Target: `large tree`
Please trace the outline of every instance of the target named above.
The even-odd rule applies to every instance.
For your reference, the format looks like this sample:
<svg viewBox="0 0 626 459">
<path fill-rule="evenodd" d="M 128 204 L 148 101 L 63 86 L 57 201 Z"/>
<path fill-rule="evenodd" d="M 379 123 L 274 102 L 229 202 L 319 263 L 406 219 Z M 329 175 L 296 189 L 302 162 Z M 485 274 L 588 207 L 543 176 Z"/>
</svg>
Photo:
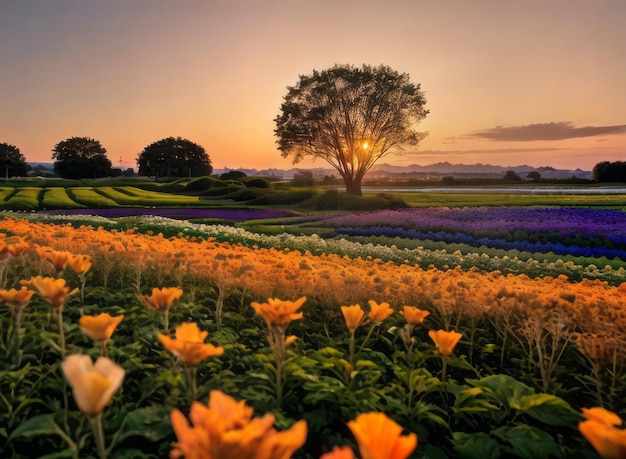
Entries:
<svg viewBox="0 0 626 459">
<path fill-rule="evenodd" d="M 72 179 L 91 178 L 110 176 L 112 165 L 106 154 L 106 149 L 101 146 L 100 142 L 88 137 L 72 137 L 58 143 L 53 150 L 54 170 L 60 177 Z"/>
<path fill-rule="evenodd" d="M 416 131 L 414 127 L 429 113 L 424 107 L 426 101 L 419 84 L 410 83 L 409 74 L 401 74 L 386 66 L 375 67 L 364 65 L 360 68 L 347 65 L 336 65 L 320 72 L 313 70 L 312 75 L 301 76 L 297 84 L 288 88 L 280 113 L 275 120 L 277 141 L 283 157 L 291 157 L 295 165 L 306 157 L 324 159 L 343 177 L 348 194 L 361 195 L 361 183 L 366 172 L 382 157 L 407 145 L 416 145 L 426 135 Z"/>
<path fill-rule="evenodd" d="M 25 157 L 20 152 L 19 147 L 5 143 L 0 143 L 0 175 L 6 178 L 20 176 L 25 176 L 30 168 L 27 163 Z"/>
<path fill-rule="evenodd" d="M 145 147 L 143 151 L 138 155 L 137 162 L 139 171 L 139 175 L 156 176 L 157 180 L 160 177 L 194 177 L 210 175 L 213 169 L 208 155 L 203 147 L 189 140 L 178 137 L 169 137 L 155 142 Z"/>
</svg>

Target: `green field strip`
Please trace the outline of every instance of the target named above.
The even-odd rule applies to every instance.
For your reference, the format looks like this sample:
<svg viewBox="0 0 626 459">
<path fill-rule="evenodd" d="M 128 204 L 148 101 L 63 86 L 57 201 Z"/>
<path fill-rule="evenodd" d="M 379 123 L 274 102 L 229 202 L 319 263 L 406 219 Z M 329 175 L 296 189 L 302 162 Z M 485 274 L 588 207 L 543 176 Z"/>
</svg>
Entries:
<svg viewBox="0 0 626 459">
<path fill-rule="evenodd" d="M 626 195 L 618 194 L 612 195 L 570 195 L 564 194 L 544 195 L 529 195 L 498 193 L 442 193 L 410 192 L 387 192 L 386 194 L 405 201 L 411 207 L 432 207 L 443 206 L 447 207 L 470 206 L 540 206 L 545 207 L 570 206 L 626 208 Z M 373 196 L 377 193 L 368 193 L 363 195 Z"/>
<path fill-rule="evenodd" d="M 56 188 L 51 188 L 45 189 L 41 203 L 42 207 L 47 209 L 52 208 L 56 208 L 60 209 L 67 208 L 83 208 L 87 206 L 78 203 L 69 196 L 65 188 L 58 187 Z"/>
<path fill-rule="evenodd" d="M 25 209 L 34 210 L 40 208 L 40 197 L 42 194 L 42 189 L 38 187 L 21 188 L 12 196 L 6 201 L 6 205 L 11 208 L 18 209 Z"/>
<path fill-rule="evenodd" d="M 105 196 L 117 202 L 121 205 L 159 205 L 163 206 L 174 205 L 186 205 L 198 203 L 198 198 L 168 194 L 169 193 L 149 192 L 140 190 L 133 187 L 124 187 L 124 190 L 130 193 L 138 193 L 134 197 L 113 187 L 101 187 L 97 189 Z"/>
<path fill-rule="evenodd" d="M 173 204 L 186 204 L 198 202 L 198 197 L 174 194 L 160 191 L 151 191 L 129 186 L 123 187 L 115 187 L 114 190 L 127 194 L 129 196 L 152 202 L 170 202 Z"/>
<path fill-rule="evenodd" d="M 68 196 L 74 201 L 87 207 L 119 207 L 119 203 L 104 196 L 91 187 L 73 187 L 68 189 L 67 188 Z"/>
<path fill-rule="evenodd" d="M 1 188 L 0 189 L 0 201 L 6 201 L 16 194 L 16 189 L 12 187 L 3 187 Z"/>
</svg>

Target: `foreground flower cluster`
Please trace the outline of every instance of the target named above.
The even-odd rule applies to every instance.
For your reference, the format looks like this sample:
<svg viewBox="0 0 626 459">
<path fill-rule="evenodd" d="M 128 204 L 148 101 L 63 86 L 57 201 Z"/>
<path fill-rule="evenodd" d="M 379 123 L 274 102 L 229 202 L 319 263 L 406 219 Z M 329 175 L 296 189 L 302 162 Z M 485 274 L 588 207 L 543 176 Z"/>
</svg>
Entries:
<svg viewBox="0 0 626 459">
<path fill-rule="evenodd" d="M 471 458 L 471 448 L 513 457 L 526 448 L 542 448 L 547 456 L 561 457 L 593 447 L 603 457 L 620 457 L 624 449 L 622 423 L 625 389 L 620 376 L 625 366 L 626 317 L 622 309 L 624 288 L 593 281 L 573 283 L 564 277 L 540 279 L 457 269 L 447 271 L 303 252 L 253 248 L 233 244 L 93 229 L 0 220 L 8 235 L 3 238 L 5 282 L 0 301 L 6 305 L 0 347 L 5 357 L 0 377 L 4 408 L 0 417 L 10 433 L 6 446 L 18 450 L 21 441 L 38 433 L 37 443 L 51 447 L 46 435 L 59 435 L 73 455 L 93 448 L 102 459 L 126 447 L 123 440 L 138 435 L 150 440 L 159 456 L 213 458 L 406 459 L 428 452 Z M 569 386 L 573 370 L 586 380 L 586 386 Z M 38 402 L 16 409 L 24 394 Z M 91 437 L 81 432 L 83 416 L 92 428 Z M 73 403 L 62 395 L 71 389 Z M 69 386 L 58 383 L 59 373 Z M 570 435 L 578 424 L 580 435 Z"/>
</svg>

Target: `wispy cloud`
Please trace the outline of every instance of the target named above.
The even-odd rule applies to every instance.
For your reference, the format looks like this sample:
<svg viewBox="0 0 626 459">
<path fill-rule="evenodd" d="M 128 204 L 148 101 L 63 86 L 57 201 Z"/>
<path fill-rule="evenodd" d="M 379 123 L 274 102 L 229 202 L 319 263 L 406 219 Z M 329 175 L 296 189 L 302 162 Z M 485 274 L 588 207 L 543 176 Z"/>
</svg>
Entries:
<svg viewBox="0 0 626 459">
<path fill-rule="evenodd" d="M 521 126 L 512 126 L 508 127 L 498 126 L 468 134 L 463 137 L 470 138 L 480 138 L 497 141 L 532 141 L 561 140 L 573 138 L 588 137 L 604 135 L 626 134 L 626 125 L 600 126 L 592 126 L 576 127 L 570 122 L 552 122 L 550 123 L 540 123 Z"/>
</svg>

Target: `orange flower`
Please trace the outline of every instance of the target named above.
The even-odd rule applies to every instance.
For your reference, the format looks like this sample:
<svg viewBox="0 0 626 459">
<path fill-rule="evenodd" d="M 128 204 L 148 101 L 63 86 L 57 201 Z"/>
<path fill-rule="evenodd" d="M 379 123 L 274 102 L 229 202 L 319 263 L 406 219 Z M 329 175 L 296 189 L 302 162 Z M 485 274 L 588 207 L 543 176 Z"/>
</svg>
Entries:
<svg viewBox="0 0 626 459">
<path fill-rule="evenodd" d="M 72 388 L 74 398 L 79 409 L 88 416 L 95 416 L 101 413 L 106 405 L 110 402 L 113 395 L 121 385 L 125 375 L 124 369 L 105 357 L 99 357 L 94 365 L 90 357 L 86 355 L 74 354 L 66 358 L 62 363 L 62 369 L 68 382 Z"/>
<path fill-rule="evenodd" d="M 270 328 L 272 325 L 287 326 L 293 320 L 301 319 L 303 316 L 303 312 L 297 312 L 305 301 L 306 297 L 304 296 L 295 301 L 283 300 L 276 298 L 269 298 L 267 303 L 262 303 L 252 302 L 251 305 L 254 309 L 256 313 L 262 316 Z"/>
<path fill-rule="evenodd" d="M 410 325 L 415 326 L 423 323 L 425 319 L 431 312 L 423 310 L 416 308 L 418 307 L 404 305 L 401 313 L 405 318 L 406 322 Z"/>
<path fill-rule="evenodd" d="M 181 297 L 183 293 L 183 289 L 176 287 L 165 287 L 161 289 L 153 287 L 151 295 L 140 295 L 139 298 L 150 310 L 157 312 L 163 312 L 169 309 L 173 301 Z"/>
<path fill-rule="evenodd" d="M 172 425 L 178 441 L 170 455 L 171 459 L 183 456 L 187 458 L 212 459 L 289 459 L 295 451 L 303 445 L 306 439 L 307 428 L 305 420 L 298 421 L 287 430 L 278 433 L 273 427 L 275 416 L 269 413 L 259 418 L 252 418 L 253 410 L 245 405 L 244 401 L 238 402 L 231 397 L 217 390 L 210 391 L 208 406 L 198 402 L 192 402 L 190 413 L 191 427 L 183 414 L 176 409 L 171 412 Z"/>
<path fill-rule="evenodd" d="M 94 316 L 86 315 L 79 318 L 79 325 L 82 331 L 96 341 L 100 342 L 109 340 L 116 328 L 123 319 L 125 315 L 120 315 L 114 317 L 107 313 L 102 313 Z"/>
<path fill-rule="evenodd" d="M 10 250 L 10 246 L 3 240 L 0 240 L 0 261 L 2 261 L 8 259 L 12 254 Z"/>
<path fill-rule="evenodd" d="M 365 313 L 359 304 L 348 306 L 341 306 L 341 310 L 345 320 L 347 327 L 353 334 L 359 326 L 363 323 Z"/>
<path fill-rule="evenodd" d="M 66 262 L 65 266 L 70 266 L 74 272 L 79 275 L 85 274 L 92 266 L 91 256 L 85 255 L 76 255 L 70 254 Z"/>
<path fill-rule="evenodd" d="M 379 304 L 373 300 L 369 300 L 368 303 L 370 307 L 369 317 L 373 320 L 378 323 L 382 323 L 386 319 L 393 314 L 394 310 L 390 306 L 388 303 L 384 302 Z"/>
<path fill-rule="evenodd" d="M 10 245 L 6 246 L 6 251 L 7 249 L 11 256 L 17 256 L 25 252 L 30 249 L 30 245 L 24 241 L 20 240 Z M 1 253 L 2 253 L 2 249 L 0 249 L 0 259 L 2 258 Z"/>
<path fill-rule="evenodd" d="M 429 330 L 428 334 L 438 348 L 441 355 L 446 356 L 450 355 L 459 341 L 462 336 L 462 334 L 455 331 L 436 330 Z"/>
<path fill-rule="evenodd" d="M 186 365 L 193 366 L 197 366 L 200 362 L 208 357 L 223 355 L 224 349 L 222 346 L 217 347 L 211 344 L 205 344 L 204 341 L 208 335 L 207 331 L 201 332 L 196 323 L 184 323 L 176 328 L 176 339 L 173 339 L 168 336 L 160 333 L 158 337 L 162 344 L 170 351 L 181 359 Z"/>
<path fill-rule="evenodd" d="M 53 307 L 58 308 L 62 307 L 67 297 L 77 292 L 77 288 L 70 290 L 70 287 L 66 285 L 65 279 L 59 278 L 37 276 L 25 281 L 20 281 L 24 284 L 33 285 L 41 296 L 45 298 Z"/>
<path fill-rule="evenodd" d="M 594 448 L 603 459 L 616 459 L 626 457 L 626 430 L 617 427 L 622 427 L 623 422 L 617 414 L 600 407 L 589 408 L 582 408 L 583 413 L 588 420 L 579 423 L 578 428 L 582 435 L 591 443 Z"/>
<path fill-rule="evenodd" d="M 57 272 L 62 271 L 65 267 L 67 263 L 68 259 L 71 255 L 71 253 L 63 251 L 57 251 L 47 247 L 42 248 L 37 246 L 37 251 L 41 258 L 49 261 L 54 267 Z"/>
<path fill-rule="evenodd" d="M 25 286 L 21 286 L 23 287 L 19 290 L 12 288 L 9 290 L 0 290 L 0 301 L 6 303 L 14 312 L 21 311 L 30 301 L 32 296 L 35 292 L 29 289 Z"/>
<path fill-rule="evenodd" d="M 404 436 L 402 434 L 402 427 L 383 413 L 378 412 L 362 413 L 354 420 L 348 422 L 348 426 L 352 432 L 357 442 L 362 459 L 405 459 L 414 451 L 417 446 L 417 436 L 414 432 Z"/>
<path fill-rule="evenodd" d="M 326 453 L 321 456 L 320 455 L 320 459 L 354 459 L 354 453 L 352 449 L 348 446 L 341 447 L 334 447 L 332 451 Z"/>
</svg>

